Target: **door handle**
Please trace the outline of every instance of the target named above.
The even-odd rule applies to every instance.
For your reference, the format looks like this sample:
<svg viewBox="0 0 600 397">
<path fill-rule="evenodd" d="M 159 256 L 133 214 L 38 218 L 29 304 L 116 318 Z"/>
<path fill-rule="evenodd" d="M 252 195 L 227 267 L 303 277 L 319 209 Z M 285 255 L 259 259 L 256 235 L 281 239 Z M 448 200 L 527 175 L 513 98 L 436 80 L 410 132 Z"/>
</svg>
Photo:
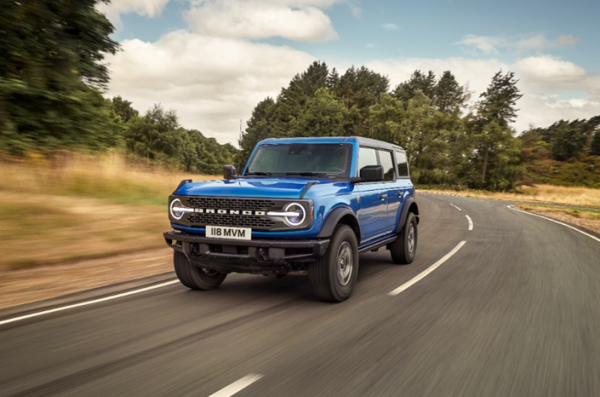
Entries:
<svg viewBox="0 0 600 397">
<path fill-rule="evenodd" d="M 386 199 L 388 196 L 388 195 L 383 193 L 379 195 L 379 198 L 382 200 Z"/>
</svg>

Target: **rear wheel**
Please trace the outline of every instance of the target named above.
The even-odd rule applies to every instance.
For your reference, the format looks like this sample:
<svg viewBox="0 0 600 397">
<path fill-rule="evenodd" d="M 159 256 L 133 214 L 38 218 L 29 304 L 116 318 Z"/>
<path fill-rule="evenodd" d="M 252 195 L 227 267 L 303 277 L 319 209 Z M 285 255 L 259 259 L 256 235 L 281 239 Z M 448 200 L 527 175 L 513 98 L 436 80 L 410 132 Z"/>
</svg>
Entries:
<svg viewBox="0 0 600 397">
<path fill-rule="evenodd" d="M 191 289 L 198 290 L 208 290 L 216 288 L 223 282 L 227 274 L 210 269 L 192 265 L 185 255 L 179 251 L 174 251 L 174 266 L 176 275 L 182 284 Z"/>
<path fill-rule="evenodd" d="M 390 252 L 394 263 L 399 264 L 410 264 L 414 259 L 416 251 L 418 238 L 417 237 L 417 223 L 415 215 L 409 211 L 405 225 L 401 232 L 398 236 L 397 240 L 390 244 Z"/>
<path fill-rule="evenodd" d="M 322 300 L 332 302 L 340 302 L 346 300 L 352 293 L 357 278 L 359 261 L 357 240 L 353 230 L 348 225 L 341 225 L 337 227 L 326 253 L 316 262 L 310 265 L 308 275 L 311 287 L 315 295 Z"/>
</svg>

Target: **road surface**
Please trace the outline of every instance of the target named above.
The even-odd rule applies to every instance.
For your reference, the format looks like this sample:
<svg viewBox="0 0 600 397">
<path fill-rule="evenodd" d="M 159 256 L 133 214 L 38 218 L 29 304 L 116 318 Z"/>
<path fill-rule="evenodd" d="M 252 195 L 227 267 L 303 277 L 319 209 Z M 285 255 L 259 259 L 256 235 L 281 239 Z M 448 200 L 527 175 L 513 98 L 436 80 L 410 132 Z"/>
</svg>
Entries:
<svg viewBox="0 0 600 397">
<path fill-rule="evenodd" d="M 387 250 L 362 255 L 358 283 L 351 299 L 338 305 L 315 301 L 304 277 L 289 277 L 279 280 L 259 276 L 231 275 L 217 291 L 191 292 L 178 283 L 155 284 L 153 289 L 128 291 L 124 296 L 107 295 L 98 301 L 75 302 L 75 307 L 56 306 L 52 313 L 33 312 L 0 317 L 0 395 L 5 396 L 472 396 L 600 396 L 600 241 L 554 222 L 509 209 L 505 203 L 425 194 L 417 195 L 421 216 L 417 257 L 411 266 L 393 265 Z"/>
</svg>

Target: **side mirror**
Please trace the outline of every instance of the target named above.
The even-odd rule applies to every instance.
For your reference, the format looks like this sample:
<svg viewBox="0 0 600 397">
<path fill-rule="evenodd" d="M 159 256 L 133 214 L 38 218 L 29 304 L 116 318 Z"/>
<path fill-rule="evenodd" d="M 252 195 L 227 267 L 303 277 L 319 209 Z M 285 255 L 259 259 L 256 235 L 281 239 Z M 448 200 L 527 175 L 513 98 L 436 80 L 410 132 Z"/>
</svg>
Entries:
<svg viewBox="0 0 600 397">
<path fill-rule="evenodd" d="M 384 171 L 382 165 L 369 165 L 371 166 L 366 166 L 360 169 L 360 177 L 363 182 L 375 182 L 382 181 L 384 177 Z"/>
<path fill-rule="evenodd" d="M 236 171 L 234 166 L 230 165 L 224 165 L 223 170 L 223 177 L 225 180 L 236 179 Z"/>
</svg>

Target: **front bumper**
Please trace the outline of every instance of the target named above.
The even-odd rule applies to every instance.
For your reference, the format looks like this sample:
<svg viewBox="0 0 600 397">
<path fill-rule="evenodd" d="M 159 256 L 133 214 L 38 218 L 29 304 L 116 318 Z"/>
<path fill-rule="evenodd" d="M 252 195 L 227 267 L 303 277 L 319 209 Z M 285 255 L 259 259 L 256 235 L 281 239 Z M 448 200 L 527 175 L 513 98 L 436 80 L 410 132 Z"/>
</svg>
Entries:
<svg viewBox="0 0 600 397">
<path fill-rule="evenodd" d="M 314 261 L 325 254 L 329 244 L 330 239 L 292 240 L 238 240 L 218 239 L 173 231 L 163 233 L 168 246 L 185 254 L 192 264 L 224 272 L 253 273 L 257 274 L 272 273 L 284 275 L 298 268 L 297 264 Z"/>
</svg>

